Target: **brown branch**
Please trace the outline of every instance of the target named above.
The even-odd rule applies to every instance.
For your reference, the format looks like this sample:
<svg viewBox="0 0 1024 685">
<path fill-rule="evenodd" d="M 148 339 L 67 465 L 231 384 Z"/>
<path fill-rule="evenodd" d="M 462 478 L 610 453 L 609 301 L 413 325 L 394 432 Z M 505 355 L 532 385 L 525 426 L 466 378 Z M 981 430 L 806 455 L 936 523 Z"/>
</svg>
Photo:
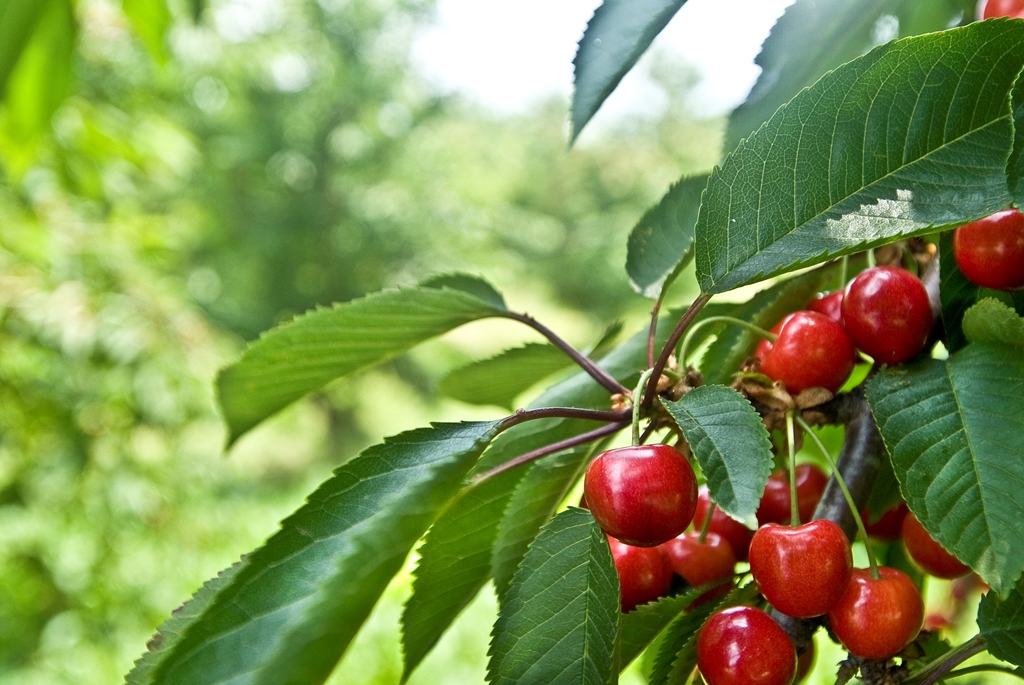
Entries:
<svg viewBox="0 0 1024 685">
<path fill-rule="evenodd" d="M 661 375 L 675 347 L 693 320 L 704 306 L 711 299 L 711 294 L 701 294 L 690 306 L 682 316 L 663 347 L 658 359 L 653 367 L 653 372 L 644 393 L 642 404 L 643 409 L 649 409 L 653 404 L 654 399 L 657 394 L 657 385 Z"/>
<path fill-rule="evenodd" d="M 549 407 L 536 409 L 519 409 L 513 414 L 502 420 L 500 430 L 502 431 L 528 421 L 549 418 L 580 419 L 607 422 L 625 422 L 631 420 L 631 410 L 613 411 L 605 411 L 568 407 Z"/>
</svg>

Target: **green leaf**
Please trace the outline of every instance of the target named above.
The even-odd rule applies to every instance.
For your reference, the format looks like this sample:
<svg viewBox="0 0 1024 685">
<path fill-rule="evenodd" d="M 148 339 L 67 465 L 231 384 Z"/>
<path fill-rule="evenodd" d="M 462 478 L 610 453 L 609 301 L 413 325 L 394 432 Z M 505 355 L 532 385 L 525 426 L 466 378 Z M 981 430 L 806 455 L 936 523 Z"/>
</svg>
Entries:
<svg viewBox="0 0 1024 685">
<path fill-rule="evenodd" d="M 508 350 L 496 356 L 464 366 L 451 372 L 441 380 L 438 387 L 443 394 L 466 403 L 484 405 L 494 405 L 512 409 L 516 398 L 543 378 L 568 367 L 573 362 L 560 350 L 550 343 L 530 343 L 521 347 Z"/>
<path fill-rule="evenodd" d="M 133 28 L 142 41 L 153 60 L 162 65 L 170 58 L 165 45 L 165 38 L 173 20 L 165 0 L 122 0 L 122 8 Z"/>
<path fill-rule="evenodd" d="M 701 194 L 707 182 L 707 174 L 684 178 L 673 185 L 657 205 L 648 210 L 631 232 L 628 240 L 626 270 L 633 288 L 647 297 L 658 298 L 663 288 L 668 286 L 691 261 L 693 254 L 694 229 L 700 204 Z"/>
<path fill-rule="evenodd" d="M 1008 178 L 1010 190 L 1013 196 L 1014 202 L 1018 207 L 1024 205 L 1024 88 L 1017 87 L 1013 92 L 1013 101 L 1015 130 L 1014 147 L 1008 163 Z"/>
<path fill-rule="evenodd" d="M 56 0 L 36 0 L 32 2 L 21 0 L 0 0 L 0 94 L 4 94 L 7 82 L 25 47 L 31 38 L 37 22 L 44 12 Z"/>
<path fill-rule="evenodd" d="M 592 17 L 579 44 L 573 63 L 575 68 L 574 92 L 571 110 L 572 134 L 571 141 L 575 141 L 581 131 L 622 78 L 635 64 L 651 43 L 685 2 L 685 0 L 605 0 Z"/>
<path fill-rule="evenodd" d="M 986 216 L 1009 204 L 1006 166 L 1015 138 L 1010 103 L 1011 90 L 1024 62 L 1024 21 L 980 21 L 966 27 L 894 41 L 834 70 L 797 95 L 730 155 L 709 179 L 696 228 L 696 273 L 703 292 L 718 293 L 835 257 Z"/>
<path fill-rule="evenodd" d="M 944 333 L 944 344 L 951 353 L 963 348 L 968 342 L 962 328 L 962 322 L 965 312 L 978 299 L 980 288 L 968 280 L 959 269 L 954 256 L 953 247 L 953 231 L 947 231 L 940 236 L 939 246 L 940 304 Z"/>
<path fill-rule="evenodd" d="M 620 669 L 624 670 L 649 644 L 702 593 L 692 590 L 682 594 L 661 598 L 657 601 L 642 605 L 632 612 L 623 615 L 619 639 Z"/>
<path fill-rule="evenodd" d="M 955 556 L 972 567 L 999 594 L 1007 594 L 1024 569 L 1024 510 L 1018 493 L 1024 491 L 1024 446 L 1016 437 L 1024 427 L 1024 358 L 1017 349 L 975 342 L 944 361 L 931 360 L 882 370 L 868 385 L 867 397 L 888 451 L 905 500 L 931 535 Z"/>
<path fill-rule="evenodd" d="M 318 309 L 270 331 L 249 346 L 238 361 L 220 372 L 217 381 L 218 397 L 230 431 L 229 444 L 263 420 L 303 396 L 342 376 L 395 356 L 426 340 L 469 322 L 487 317 L 501 315 L 504 310 L 497 307 L 492 296 L 484 300 L 462 289 L 438 288 L 419 286 L 381 292 L 327 309 Z"/>
<path fill-rule="evenodd" d="M 310 496 L 308 503 L 283 522 L 282 529 L 261 548 L 247 555 L 241 568 L 233 572 L 188 624 L 174 628 L 180 635 L 150 668 L 150 676 L 139 683 L 202 685 L 227 682 L 260 685 L 323 683 L 394 574 L 400 570 L 408 552 L 459 489 L 467 472 L 501 425 L 498 421 L 439 425 L 403 433 L 367 450 L 335 471 L 335 475 Z"/>
<path fill-rule="evenodd" d="M 978 611 L 977 622 L 982 636 L 985 640 L 987 649 L 993 656 L 1018 666 L 1024 665 L 1024 593 L 1019 585 L 1004 599 L 993 593 L 987 593 L 982 599 Z"/>
<path fill-rule="evenodd" d="M 1024 319 L 1012 308 L 992 298 L 984 298 L 965 312 L 963 319 L 963 332 L 971 342 L 983 342 L 1000 343 L 1019 348 L 1024 347 Z"/>
<path fill-rule="evenodd" d="M 750 528 L 757 527 L 756 513 L 773 465 L 772 443 L 760 416 L 747 399 L 731 388 L 718 385 L 705 385 L 693 389 L 676 402 L 662 401 L 664 405 L 683 433 L 706 478 L 711 497 L 724 512 Z"/>
<path fill-rule="evenodd" d="M 745 303 L 734 305 L 727 311 L 713 310 L 706 306 L 702 313 L 708 316 L 724 313 L 768 330 L 788 314 L 806 307 L 812 298 L 823 286 L 834 269 L 816 269 L 792 278 L 781 281 L 757 293 Z M 708 346 L 698 366 L 706 384 L 728 384 L 744 360 L 752 354 L 760 338 L 747 328 L 726 324 L 709 324 L 706 328 L 717 335 L 717 339 Z M 706 316 L 700 316 L 698 322 Z"/>
<path fill-rule="evenodd" d="M 880 29 L 894 25 L 902 36 L 918 34 L 948 28 L 954 23 L 961 9 L 958 2 L 942 1 L 921 2 L 917 0 L 797 0 L 786 9 L 763 44 L 755 63 L 762 68 L 758 79 L 744 102 L 733 111 L 729 119 L 724 142 L 725 151 L 729 151 L 764 122 L 781 106 L 828 71 L 863 54 L 877 45 Z"/>
<path fill-rule="evenodd" d="M 503 310 L 507 308 L 503 296 L 489 283 L 481 278 L 462 273 L 439 274 L 423 281 L 418 286 L 427 288 L 440 289 L 449 288 L 453 290 L 458 290 L 475 297 L 489 304 L 496 309 Z"/>
<path fill-rule="evenodd" d="M 619 623 L 619 582 L 606 538 L 588 511 L 572 508 L 561 513 L 550 522 L 532 544 L 514 581 L 494 627 L 487 678 L 488 682 L 500 684 L 539 683 L 554 685 L 564 683 L 604 685 L 617 682 L 615 644 Z"/>
</svg>

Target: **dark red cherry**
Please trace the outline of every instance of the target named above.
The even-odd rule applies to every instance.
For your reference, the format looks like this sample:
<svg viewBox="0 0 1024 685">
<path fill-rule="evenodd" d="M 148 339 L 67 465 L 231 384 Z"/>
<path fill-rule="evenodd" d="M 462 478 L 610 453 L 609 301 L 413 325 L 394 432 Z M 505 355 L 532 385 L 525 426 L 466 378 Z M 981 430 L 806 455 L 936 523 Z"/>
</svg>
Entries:
<svg viewBox="0 0 1024 685">
<path fill-rule="evenodd" d="M 1008 290 L 1024 287 L 1024 216 L 1019 209 L 1010 208 L 956 228 L 953 241 L 953 251 L 958 266 L 966 278 L 977 285 L 993 289 Z"/>
<path fill-rule="evenodd" d="M 701 628 L 697 641 L 697 666 L 708 685 L 789 685 L 794 679 L 797 663 L 796 652 L 788 636 L 771 617 L 759 609 L 748 606 L 734 606 L 712 614 Z"/>
<path fill-rule="evenodd" d="M 856 347 L 880 363 L 892 365 L 909 360 L 922 350 L 932 326 L 933 317 L 926 290 L 920 280 L 906 270 L 889 266 L 877 266 L 861 272 L 848 285 L 842 304 L 843 322 L 846 332 Z"/>
<path fill-rule="evenodd" d="M 842 324 L 842 313 L 841 309 L 844 291 L 841 289 L 827 293 L 822 293 L 815 297 L 807 306 L 808 310 L 817 312 L 826 315 L 837 323 Z"/>
<path fill-rule="evenodd" d="M 614 538 L 631 545 L 649 547 L 658 545 L 681 534 L 692 520 L 697 498 L 697 483 L 692 467 L 679 451 L 669 445 L 657 444 L 618 448 L 604 452 L 591 462 L 585 474 L 584 493 L 591 512 L 603 530 Z"/>
<path fill-rule="evenodd" d="M 756 515 L 759 524 L 763 525 L 770 522 L 788 524 L 791 518 L 790 500 L 791 496 L 788 471 L 783 469 L 772 474 L 769 478 Z M 798 509 L 801 522 L 810 520 L 827 484 L 828 478 L 820 468 L 812 464 L 801 464 L 796 466 L 796 477 Z"/>
<path fill-rule="evenodd" d="M 778 337 L 761 359 L 761 372 L 774 380 L 784 383 L 788 391 L 794 395 L 809 387 L 824 387 L 833 392 L 839 389 L 849 376 L 856 361 L 856 355 L 854 347 L 842 326 L 823 314 L 809 311 L 799 311 L 784 317 L 778 330 Z"/>
<path fill-rule="evenodd" d="M 672 580 L 672 570 L 667 557 L 660 547 L 637 547 L 625 544 L 609 537 L 608 540 L 620 583 L 620 600 L 622 613 L 628 613 L 638 606 L 655 600 L 669 592 Z"/>
<path fill-rule="evenodd" d="M 910 578 L 901 571 L 888 567 L 879 567 L 881 579 L 872 579 L 868 569 L 854 569 L 845 591 L 828 612 L 829 623 L 834 634 L 852 654 L 868 659 L 888 659 L 903 650 L 920 632 L 924 618 L 924 605 L 919 591 Z"/>
<path fill-rule="evenodd" d="M 967 575 L 971 572 L 971 568 L 960 561 L 934 540 L 912 512 L 908 512 L 903 520 L 901 529 L 903 541 L 907 551 L 912 560 L 923 570 L 927 573 L 938 578 L 952 579 Z"/>
<path fill-rule="evenodd" d="M 900 504 L 888 510 L 874 523 L 869 523 L 868 510 L 862 510 L 862 518 L 865 524 L 865 528 L 868 535 L 883 542 L 893 542 L 900 539 L 903 519 L 908 510 L 906 504 L 902 502 Z"/>
<path fill-rule="evenodd" d="M 748 556 L 748 551 L 753 532 L 740 523 L 730 517 L 723 511 L 711 502 L 707 486 L 703 485 L 699 487 L 697 504 L 693 520 L 693 525 L 696 530 L 702 529 L 708 513 L 713 509 L 712 518 L 709 530 L 723 537 L 731 546 L 738 561 L 745 561 Z"/>
<path fill-rule="evenodd" d="M 983 12 L 983 19 L 1001 17 L 1024 18 L 1024 0 L 987 0 Z"/>
<path fill-rule="evenodd" d="M 694 588 L 719 580 L 725 581 L 702 595 L 690 605 L 695 607 L 699 604 L 724 595 L 729 591 L 736 561 L 732 548 L 726 540 L 718 534 L 709 532 L 704 542 L 699 541 L 700 533 L 691 531 L 665 543 L 662 547 L 674 572 L 685 580 Z"/>
<path fill-rule="evenodd" d="M 762 594 L 775 609 L 799 619 L 824 615 L 843 593 L 852 571 L 852 556 L 848 540 L 838 525 L 830 521 L 818 519 L 794 528 L 772 523 L 762 526 L 755 534 L 750 546 L 750 564 L 751 572 Z"/>
</svg>

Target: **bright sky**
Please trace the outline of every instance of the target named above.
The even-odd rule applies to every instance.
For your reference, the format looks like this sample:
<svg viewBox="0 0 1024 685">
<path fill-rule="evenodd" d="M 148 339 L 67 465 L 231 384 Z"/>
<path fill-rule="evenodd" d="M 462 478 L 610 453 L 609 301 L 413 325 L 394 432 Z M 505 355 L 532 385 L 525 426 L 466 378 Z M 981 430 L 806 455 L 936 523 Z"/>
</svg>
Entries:
<svg viewBox="0 0 1024 685">
<path fill-rule="evenodd" d="M 520 112 L 536 101 L 559 93 L 568 99 L 572 91 L 572 62 L 577 43 L 600 0 L 439 0 L 436 24 L 423 30 L 413 44 L 414 57 L 428 77 L 444 92 L 459 92 L 498 112 Z M 684 58 L 698 69 L 702 77 L 695 94 L 703 105 L 698 110 L 708 114 L 726 111 L 742 101 L 760 71 L 752 62 L 775 20 L 793 0 L 689 0 L 653 44 L 653 48 Z M 646 76 L 646 55 L 620 84 L 593 121 L 599 126 L 625 114 L 656 114 L 666 101 L 659 88 Z"/>
</svg>

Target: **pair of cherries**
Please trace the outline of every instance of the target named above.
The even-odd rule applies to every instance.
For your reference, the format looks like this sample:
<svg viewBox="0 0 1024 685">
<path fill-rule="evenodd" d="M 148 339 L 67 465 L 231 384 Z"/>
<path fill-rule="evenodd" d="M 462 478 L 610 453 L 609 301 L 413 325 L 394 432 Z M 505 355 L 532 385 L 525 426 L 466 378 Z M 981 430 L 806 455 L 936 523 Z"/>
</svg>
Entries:
<svg viewBox="0 0 1024 685">
<path fill-rule="evenodd" d="M 857 275 L 843 291 L 835 291 L 812 301 L 805 310 L 788 315 L 771 330 L 777 337 L 774 343 L 763 339 L 754 353 L 761 361 L 760 371 L 774 380 L 783 382 L 790 393 L 794 395 L 809 387 L 822 387 L 834 392 L 847 380 L 855 364 L 857 348 L 878 362 L 893 365 L 909 360 L 923 349 L 932 325 L 933 317 L 926 290 L 918 278 L 905 270 L 888 266 L 869 268 Z"/>
</svg>

